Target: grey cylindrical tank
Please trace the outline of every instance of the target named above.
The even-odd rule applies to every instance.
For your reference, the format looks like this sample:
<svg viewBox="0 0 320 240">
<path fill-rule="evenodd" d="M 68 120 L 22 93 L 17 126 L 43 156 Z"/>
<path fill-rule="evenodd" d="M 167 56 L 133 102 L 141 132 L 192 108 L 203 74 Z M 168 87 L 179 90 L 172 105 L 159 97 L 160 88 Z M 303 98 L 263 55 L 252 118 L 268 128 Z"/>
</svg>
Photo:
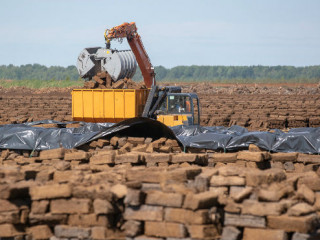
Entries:
<svg viewBox="0 0 320 240">
<path fill-rule="evenodd" d="M 82 51 L 78 57 L 77 66 L 78 71 L 81 77 L 90 79 L 94 76 L 99 72 L 104 71 L 108 72 L 111 77 L 114 81 L 125 78 L 132 78 L 136 71 L 137 63 L 134 55 L 131 50 L 125 50 L 121 51 L 109 49 L 102 48 L 96 47 L 98 48 L 87 48 Z"/>
<path fill-rule="evenodd" d="M 126 50 L 122 51 L 113 51 L 111 55 L 106 58 L 105 64 L 102 65 L 102 69 L 108 72 L 111 77 L 114 81 L 125 78 L 132 78 L 136 70 L 137 64 L 136 60 L 131 50 Z"/>
</svg>

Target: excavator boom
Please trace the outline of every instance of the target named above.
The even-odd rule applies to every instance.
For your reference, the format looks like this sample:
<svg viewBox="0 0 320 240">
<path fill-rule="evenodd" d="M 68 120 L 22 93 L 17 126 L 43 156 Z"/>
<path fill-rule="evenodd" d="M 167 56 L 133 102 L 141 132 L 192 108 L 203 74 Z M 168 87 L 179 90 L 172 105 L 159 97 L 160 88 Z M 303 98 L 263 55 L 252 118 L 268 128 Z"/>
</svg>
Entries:
<svg viewBox="0 0 320 240">
<path fill-rule="evenodd" d="M 146 86 L 149 88 L 154 85 L 156 85 L 154 68 L 151 63 L 150 59 L 143 45 L 141 38 L 137 32 L 137 28 L 134 22 L 129 23 L 124 23 L 111 29 L 107 29 L 105 33 L 105 37 L 107 44 L 107 48 L 110 48 L 110 40 L 116 39 L 127 38 L 128 42 L 140 68 Z"/>
</svg>

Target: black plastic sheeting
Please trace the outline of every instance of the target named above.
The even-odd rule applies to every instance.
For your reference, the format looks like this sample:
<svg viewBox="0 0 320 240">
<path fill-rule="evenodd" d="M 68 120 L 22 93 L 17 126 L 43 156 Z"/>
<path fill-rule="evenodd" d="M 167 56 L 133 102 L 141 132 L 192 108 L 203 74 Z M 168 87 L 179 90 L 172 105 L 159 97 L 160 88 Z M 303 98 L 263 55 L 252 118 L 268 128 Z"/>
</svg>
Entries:
<svg viewBox="0 0 320 240">
<path fill-rule="evenodd" d="M 190 126 L 177 126 L 172 128 L 173 131 L 182 144 L 187 147 L 214 149 L 212 150 L 222 149 L 226 151 L 234 151 L 240 149 L 247 148 L 250 144 L 254 144 L 265 150 L 272 152 L 296 152 L 314 154 L 320 154 L 320 128 L 298 128 L 292 129 L 287 133 L 286 133 L 276 128 L 273 132 L 250 132 L 245 128 L 238 126 L 233 126 L 229 128 L 225 127 L 212 127 Z"/>
<path fill-rule="evenodd" d="M 151 137 L 155 139 L 162 137 L 175 138 L 174 134 L 168 127 L 161 123 L 147 118 L 133 118 L 116 124 L 112 123 L 91 123 L 79 122 L 82 126 L 77 128 L 63 128 L 65 125 L 71 123 L 79 123 L 77 122 L 60 122 L 51 120 L 47 120 L 21 124 L 16 124 L 0 125 L 0 149 L 38 150 L 45 150 L 63 147 L 68 149 L 78 147 L 84 144 L 103 137 L 117 134 L 121 135 L 136 136 Z M 32 127 L 33 125 L 46 124 L 51 124 L 53 123 L 58 125 L 62 128 L 52 128 Z"/>
<path fill-rule="evenodd" d="M 50 128 L 32 127 L 32 125 L 55 123 L 62 127 L 69 123 L 65 123 L 49 120 L 20 124 L 12 124 L 0 126 L 0 149 L 7 149 L 32 150 L 44 150 L 62 147 L 70 149 L 103 137 L 116 135 L 151 137 L 155 139 L 162 137 L 171 138 L 176 138 L 185 147 L 202 148 L 216 150 L 233 151 L 246 148 L 251 144 L 255 144 L 261 148 L 271 152 L 297 152 L 315 154 L 320 154 L 320 128 L 300 128 L 292 129 L 287 133 L 277 130 L 273 132 L 250 132 L 245 128 L 239 126 L 225 127 L 179 126 L 170 128 L 159 122 L 146 118 L 133 118 L 116 124 L 110 123 L 87 123 L 81 122 L 81 127 L 77 128 Z"/>
</svg>

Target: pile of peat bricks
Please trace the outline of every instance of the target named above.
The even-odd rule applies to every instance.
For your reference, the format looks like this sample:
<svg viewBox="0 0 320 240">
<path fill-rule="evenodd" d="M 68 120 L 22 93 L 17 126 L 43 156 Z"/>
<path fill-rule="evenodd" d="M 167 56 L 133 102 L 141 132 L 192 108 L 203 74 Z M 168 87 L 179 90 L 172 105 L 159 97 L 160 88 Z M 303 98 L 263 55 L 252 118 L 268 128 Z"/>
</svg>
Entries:
<svg viewBox="0 0 320 240">
<path fill-rule="evenodd" d="M 93 77 L 90 81 L 86 81 L 84 85 L 84 88 L 89 89 L 146 89 L 145 85 L 143 83 L 139 83 L 135 82 L 131 79 L 127 78 L 121 79 L 115 82 L 113 80 L 110 75 L 106 72 L 99 72 L 98 74 Z"/>
<path fill-rule="evenodd" d="M 182 239 L 265 240 L 295 240 L 320 239 L 320 169 L 320 156 L 295 153 L 271 153 L 264 151 L 251 144 L 247 150 L 228 153 L 207 150 L 183 149 L 176 140 L 163 138 L 158 139 L 115 136 L 109 138 L 99 139 L 76 149 L 56 149 L 40 151 L 1 150 L 0 163 L 0 239 L 64 239 L 106 239 L 149 240 L 163 239 L 172 240 Z"/>
</svg>

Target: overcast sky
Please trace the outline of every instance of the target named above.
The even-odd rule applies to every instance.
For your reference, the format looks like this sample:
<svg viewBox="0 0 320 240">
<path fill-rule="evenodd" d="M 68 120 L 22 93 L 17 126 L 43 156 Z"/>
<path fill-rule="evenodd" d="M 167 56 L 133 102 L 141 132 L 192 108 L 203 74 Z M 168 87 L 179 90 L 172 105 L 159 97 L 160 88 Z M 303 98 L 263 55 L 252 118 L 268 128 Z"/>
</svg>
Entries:
<svg viewBox="0 0 320 240">
<path fill-rule="evenodd" d="M 78 54 L 84 47 L 104 46 L 104 30 L 125 22 L 136 22 L 141 37 L 154 66 L 162 65 L 166 67 L 173 67 L 179 65 L 286 65 L 303 66 L 320 64 L 320 0 L 314 0 L 181 0 L 51 0 L 0 0 L 0 65 L 37 63 L 49 66 L 54 65 L 64 66 L 75 65 Z M 125 49 L 130 48 L 125 40 L 122 45 L 112 42 L 112 46 L 118 49 Z"/>
</svg>

